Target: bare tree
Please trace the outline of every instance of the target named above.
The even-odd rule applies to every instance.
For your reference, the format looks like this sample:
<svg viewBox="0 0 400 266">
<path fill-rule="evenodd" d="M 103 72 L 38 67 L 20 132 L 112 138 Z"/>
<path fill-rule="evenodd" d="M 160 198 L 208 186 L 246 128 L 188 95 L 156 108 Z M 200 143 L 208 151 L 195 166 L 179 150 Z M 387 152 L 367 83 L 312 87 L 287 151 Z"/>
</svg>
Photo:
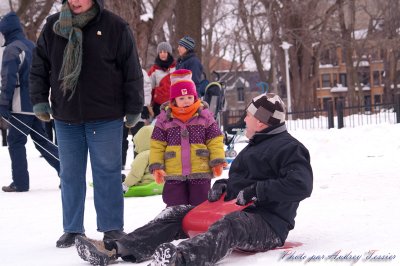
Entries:
<svg viewBox="0 0 400 266">
<path fill-rule="evenodd" d="M 49 0 L 25 0 L 13 1 L 9 0 L 10 9 L 16 12 L 20 19 L 22 24 L 24 25 L 24 29 L 28 39 L 35 41 L 37 40 L 37 37 L 44 20 L 49 14 L 52 7 L 59 1 Z"/>
<path fill-rule="evenodd" d="M 176 25 L 175 32 L 178 39 L 184 37 L 182 36 L 188 35 L 192 37 L 195 41 L 197 45 L 195 49 L 197 54 L 200 59 L 202 55 L 201 46 L 201 21 L 202 23 L 201 16 L 201 5 L 202 7 L 201 1 L 177 0 L 175 9 Z M 171 41 L 177 44 L 177 39 Z"/>
<path fill-rule="evenodd" d="M 356 73 L 353 62 L 353 56 L 355 52 L 353 35 L 355 27 L 355 4 L 354 0 L 337 0 L 338 8 L 340 31 L 341 29 L 341 37 L 340 41 L 344 51 L 344 57 L 346 65 L 348 94 L 349 101 L 352 105 L 358 103 L 358 97 L 356 97 L 355 85 L 357 80 Z"/>
<path fill-rule="evenodd" d="M 284 40 L 293 45 L 289 50 L 291 98 L 292 106 L 292 110 L 303 110 L 317 104 L 315 92 L 314 88 L 319 76 L 319 58 L 322 50 L 325 49 L 328 41 L 326 31 L 328 23 L 335 9 L 335 4 L 328 5 L 322 1 L 312 0 L 296 1 L 292 0 L 280 1 L 270 1 L 264 0 L 263 3 L 268 14 L 271 34 L 271 39 L 279 68 L 278 72 L 285 76 L 284 54 L 281 45 Z"/>
<path fill-rule="evenodd" d="M 162 0 L 155 3 L 154 11 L 146 11 L 142 0 L 135 1 L 115 0 L 105 0 L 105 7 L 124 18 L 130 25 L 135 35 L 136 40 L 140 57 L 142 60 L 143 65 L 147 65 L 147 56 L 148 52 L 147 50 L 153 36 L 155 36 L 159 33 L 167 19 L 172 16 L 173 10 L 175 6 L 176 0 Z M 141 15 L 147 12 L 153 12 L 153 19 L 141 20 Z"/>
<path fill-rule="evenodd" d="M 269 30 L 265 12 L 258 12 L 263 9 L 262 4 L 257 1 L 251 1 L 239 0 L 238 15 L 243 24 L 244 33 L 245 33 L 248 47 L 251 53 L 260 77 L 260 81 L 268 81 L 268 77 L 266 71 L 265 60 L 263 60 L 263 55 L 267 53 L 267 46 L 269 42 L 268 38 L 268 34 Z"/>
<path fill-rule="evenodd" d="M 311 106 L 317 106 L 315 86 L 319 80 L 320 59 L 335 60 L 337 46 L 342 48 L 347 71 L 349 103 L 361 103 L 364 97 L 359 78 L 363 62 L 371 59 L 371 49 L 383 53 L 384 76 L 383 80 L 385 101 L 392 101 L 394 93 L 400 93 L 398 75 L 398 62 L 400 58 L 400 0 L 375 0 L 373 9 L 370 0 L 338 0 L 330 1 L 308 0 L 288 0 L 270 1 L 240 0 L 236 2 L 229 0 L 209 0 L 199 1 L 177 0 L 140 0 L 136 1 L 114 0 L 105 0 L 105 6 L 128 21 L 135 35 L 139 53 L 144 66 L 148 66 L 156 55 L 155 48 L 160 41 L 169 41 L 175 50 L 178 39 L 185 35 L 193 36 L 197 44 L 196 51 L 201 59 L 208 77 L 221 58 L 231 58 L 230 71 L 235 71 L 252 61 L 256 67 L 261 81 L 266 81 L 277 91 L 277 79 L 286 76 L 284 51 L 281 47 L 283 40 L 293 45 L 289 50 L 291 97 L 293 110 L 301 110 Z M 8 0 L 11 9 L 16 11 L 24 25 L 28 38 L 35 40 L 45 19 L 55 6 L 60 6 L 62 0 Z M 361 21 L 369 22 L 368 35 L 360 39 L 356 38 L 357 24 Z M 360 9 L 369 16 L 358 19 L 357 13 Z M 267 61 L 271 66 L 267 76 Z"/>
<path fill-rule="evenodd" d="M 400 59 L 400 34 L 398 29 L 400 28 L 400 5 L 398 1 L 392 0 L 382 1 L 381 5 L 383 9 L 383 28 L 382 30 L 383 36 L 381 36 L 379 44 L 383 51 L 383 58 L 385 78 L 384 81 L 384 102 L 394 102 L 394 94 L 400 94 L 399 83 L 400 85 L 400 80 L 398 80 L 398 63 Z"/>
<path fill-rule="evenodd" d="M 228 54 L 228 50 L 232 50 L 232 38 L 231 36 L 233 27 L 231 23 L 235 21 L 233 11 L 236 7 L 228 3 L 228 1 L 214 0 L 208 0 L 206 1 L 202 1 L 202 41 L 203 39 L 202 48 L 202 62 L 204 67 L 204 71 L 207 77 L 211 78 L 211 74 L 221 62 L 227 63 L 223 60 Z M 232 69 L 237 66 L 237 62 L 235 62 L 235 56 L 232 54 L 231 60 L 229 68 Z"/>
</svg>

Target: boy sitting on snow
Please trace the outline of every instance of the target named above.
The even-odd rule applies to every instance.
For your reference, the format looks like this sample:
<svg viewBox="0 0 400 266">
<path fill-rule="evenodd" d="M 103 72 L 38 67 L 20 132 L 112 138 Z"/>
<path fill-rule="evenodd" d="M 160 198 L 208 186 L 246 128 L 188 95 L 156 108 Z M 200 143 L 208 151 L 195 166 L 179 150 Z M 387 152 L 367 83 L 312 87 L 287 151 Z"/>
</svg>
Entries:
<svg viewBox="0 0 400 266">
<path fill-rule="evenodd" d="M 233 161 L 229 171 L 229 178 L 216 181 L 208 194 L 208 201 L 217 201 L 226 191 L 225 201 L 236 199 L 236 205 L 246 205 L 252 201 L 255 203 L 240 211 L 229 213 L 209 227 L 207 231 L 187 240 L 182 241 L 176 246 L 169 242 L 174 240 L 188 238 L 182 227 L 183 218 L 194 207 L 190 205 L 181 205 L 168 207 L 152 221 L 115 241 L 106 242 L 89 239 L 83 236 L 78 236 L 75 243 L 79 256 L 93 265 L 105 265 L 119 257 L 126 261 L 139 262 L 153 258 L 149 265 L 172 265 L 176 266 L 185 265 L 214 265 L 234 249 L 255 252 L 264 252 L 283 245 L 289 233 L 294 227 L 297 210 L 300 202 L 311 195 L 313 184 L 313 176 L 309 153 L 306 147 L 287 132 L 285 121 L 285 107 L 279 96 L 269 93 L 254 98 L 247 108 L 247 114 L 245 118 L 246 128 L 246 135 L 250 143 L 243 149 Z"/>
</svg>

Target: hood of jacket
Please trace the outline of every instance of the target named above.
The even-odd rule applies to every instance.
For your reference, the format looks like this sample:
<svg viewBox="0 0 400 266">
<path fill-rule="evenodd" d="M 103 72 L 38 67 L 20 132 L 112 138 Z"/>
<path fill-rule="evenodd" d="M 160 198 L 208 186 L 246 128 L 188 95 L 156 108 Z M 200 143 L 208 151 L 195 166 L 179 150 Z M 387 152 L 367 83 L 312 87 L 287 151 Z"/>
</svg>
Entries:
<svg viewBox="0 0 400 266">
<path fill-rule="evenodd" d="M 5 40 L 5 42 L 4 46 L 6 46 L 10 43 L 18 39 L 20 39 L 24 38 L 24 35 L 22 27 L 19 19 L 15 12 L 9 12 L 4 16 L 0 22 L 0 31 L 3 35 Z"/>
<path fill-rule="evenodd" d="M 133 139 L 135 152 L 140 153 L 147 150 L 150 150 L 150 142 L 152 133 L 154 129 L 154 126 L 152 125 L 146 125 L 148 126 L 144 126 L 134 135 Z"/>
</svg>

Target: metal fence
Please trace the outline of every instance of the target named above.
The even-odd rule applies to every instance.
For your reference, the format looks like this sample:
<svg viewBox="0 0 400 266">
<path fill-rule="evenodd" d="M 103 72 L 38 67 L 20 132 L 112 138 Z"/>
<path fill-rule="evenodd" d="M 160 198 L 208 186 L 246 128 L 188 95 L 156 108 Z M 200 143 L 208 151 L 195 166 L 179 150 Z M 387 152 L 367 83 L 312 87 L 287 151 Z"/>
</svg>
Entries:
<svg viewBox="0 0 400 266">
<path fill-rule="evenodd" d="M 333 107 L 333 103 L 328 104 L 327 110 L 313 110 L 299 111 L 287 113 L 287 117 L 286 124 L 289 130 L 306 129 L 326 129 L 333 128 L 354 127 L 373 124 L 381 124 L 386 123 L 391 124 L 400 123 L 400 101 L 397 103 L 379 104 L 362 106 L 354 106 L 344 107 L 342 102 L 338 101 L 335 110 Z M 230 110 L 223 112 L 223 124 L 225 132 L 227 129 L 244 127 L 244 123 L 240 120 L 244 117 L 245 110 Z"/>
</svg>

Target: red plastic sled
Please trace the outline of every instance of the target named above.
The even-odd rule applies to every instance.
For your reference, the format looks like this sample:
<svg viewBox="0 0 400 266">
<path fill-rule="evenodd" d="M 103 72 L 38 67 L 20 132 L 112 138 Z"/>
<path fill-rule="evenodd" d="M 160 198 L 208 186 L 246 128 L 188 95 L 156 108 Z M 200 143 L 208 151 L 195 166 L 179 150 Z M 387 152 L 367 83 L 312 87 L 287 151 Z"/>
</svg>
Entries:
<svg viewBox="0 0 400 266">
<path fill-rule="evenodd" d="M 293 249 L 291 248 L 302 246 L 303 243 L 299 242 L 285 242 L 283 246 L 279 247 L 277 247 L 271 250 L 278 250 Z M 238 249 L 234 249 L 235 252 L 240 253 L 246 254 L 250 255 L 258 253 L 257 251 L 250 251 Z"/>
<path fill-rule="evenodd" d="M 252 204 L 252 202 L 244 206 L 236 205 L 236 199 L 229 201 L 224 202 L 225 192 L 218 201 L 212 202 L 206 201 L 197 206 L 187 213 L 183 220 L 182 224 L 184 232 L 191 238 L 195 236 L 208 230 L 209 227 L 224 216 L 232 212 L 242 210 Z M 288 249 L 294 248 L 302 245 L 304 243 L 298 242 L 290 242 L 286 241 L 283 246 L 275 248 L 275 250 Z M 253 254 L 257 252 L 246 251 L 238 249 L 234 250 L 241 253 Z"/>
<path fill-rule="evenodd" d="M 275 248 L 276 249 L 290 249 L 296 247 L 302 246 L 304 244 L 301 242 L 287 242 L 289 241 L 285 242 L 283 246 Z"/>
<path fill-rule="evenodd" d="M 182 224 L 184 232 L 190 236 L 188 237 L 193 237 L 208 230 L 211 225 L 226 215 L 232 212 L 242 210 L 252 204 L 252 202 L 244 206 L 238 205 L 236 203 L 236 199 L 229 201 L 224 201 L 225 192 L 218 201 L 212 202 L 206 201 L 197 206 L 187 213 L 183 220 Z"/>
</svg>

